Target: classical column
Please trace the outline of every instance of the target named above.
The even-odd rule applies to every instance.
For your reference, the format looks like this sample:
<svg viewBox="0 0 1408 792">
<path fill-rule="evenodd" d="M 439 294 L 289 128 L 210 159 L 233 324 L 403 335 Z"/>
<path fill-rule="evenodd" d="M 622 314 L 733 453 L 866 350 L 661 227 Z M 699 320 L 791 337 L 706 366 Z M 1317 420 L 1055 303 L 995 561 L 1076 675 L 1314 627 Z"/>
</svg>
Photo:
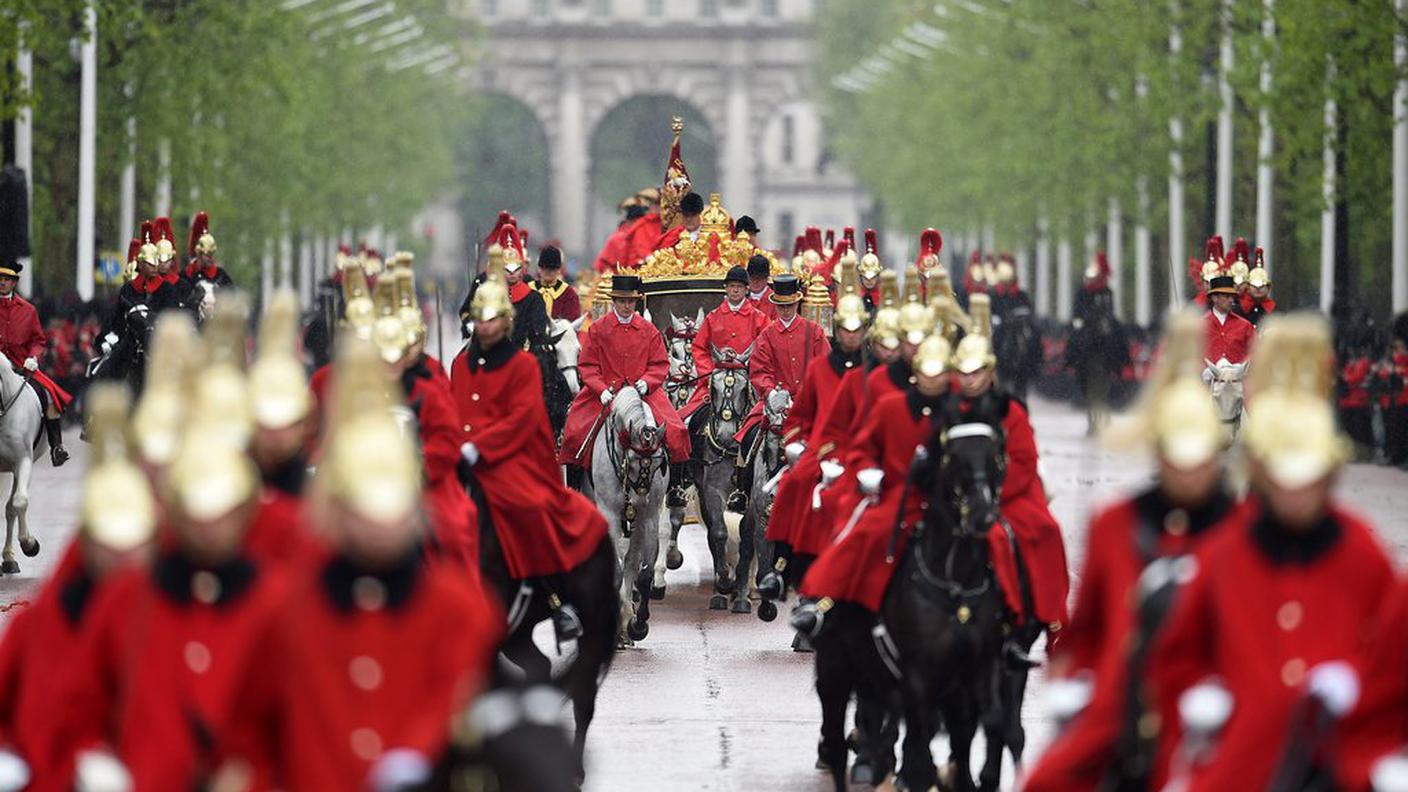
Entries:
<svg viewBox="0 0 1408 792">
<path fill-rule="evenodd" d="M 552 195 L 553 229 L 563 244 L 567 256 L 587 256 L 586 220 L 589 198 L 587 190 L 587 160 L 588 156 L 580 69 L 565 63 L 559 75 L 560 88 L 556 138 L 554 151 Z"/>
<path fill-rule="evenodd" d="M 1064 235 L 1058 240 L 1057 247 L 1056 286 L 1055 295 L 1056 300 L 1055 313 L 1058 320 L 1065 322 L 1071 319 L 1073 307 L 1072 280 L 1072 249 L 1069 241 Z"/>
<path fill-rule="evenodd" d="M 1184 126 L 1181 117 L 1173 116 L 1169 120 L 1170 148 L 1169 153 L 1168 206 L 1168 242 L 1170 291 L 1169 295 L 1170 307 L 1176 308 L 1183 303 L 1183 275 L 1187 254 L 1185 215 L 1185 193 L 1183 159 Z M 1181 30 L 1176 24 L 1171 27 L 1169 38 L 1169 49 L 1172 61 L 1180 56 L 1182 47 Z M 1174 2 L 1173 7 L 1176 17 L 1178 10 L 1178 4 Z"/>
<path fill-rule="evenodd" d="M 1322 191 L 1320 277 L 1320 309 L 1327 314 L 1334 300 L 1336 213 L 1335 203 L 1337 158 L 1334 145 L 1337 129 L 1337 103 L 1334 97 L 1333 88 L 1336 72 L 1335 60 L 1332 56 L 1327 59 L 1326 80 L 1325 84 L 1326 96 L 1323 113 L 1323 147 L 1322 154 L 1323 166 Z"/>
<path fill-rule="evenodd" d="M 1392 228 L 1392 306 L 1395 313 L 1408 310 L 1408 79 L 1400 79 L 1394 95 L 1393 170 Z M 1408 36 L 1403 35 L 1401 31 L 1395 38 L 1395 63 L 1401 74 L 1408 69 Z M 1400 19 L 1408 14 L 1408 0 L 1397 0 L 1396 7 Z"/>
<path fill-rule="evenodd" d="M 314 255 L 312 237 L 306 229 L 300 235 L 298 263 L 298 293 L 300 305 L 308 305 L 311 301 L 311 297 L 313 293 L 314 268 Z"/>
<path fill-rule="evenodd" d="M 1137 178 L 1136 187 L 1138 205 L 1136 224 L 1134 233 L 1135 241 L 1134 267 L 1135 285 L 1135 322 L 1142 327 L 1149 327 L 1152 317 L 1151 268 L 1151 234 L 1149 224 L 1149 208 L 1148 179 L 1142 175 Z"/>
<path fill-rule="evenodd" d="M 1043 217 L 1038 220 L 1038 234 L 1034 281 L 1034 311 L 1037 315 L 1046 316 L 1051 315 L 1051 243 L 1049 231 L 1049 220 Z"/>
<path fill-rule="evenodd" d="M 1116 317 L 1123 317 L 1121 290 L 1123 263 L 1123 219 L 1119 197 L 1111 196 L 1109 200 L 1106 233 L 1106 241 L 1107 255 L 1110 267 L 1109 287 L 1112 293 L 1112 305 Z"/>
<path fill-rule="evenodd" d="M 1234 130 L 1233 126 L 1234 94 L 1228 77 L 1233 67 L 1234 52 L 1231 22 L 1232 0 L 1224 0 L 1222 15 L 1222 34 L 1217 80 L 1218 90 L 1221 102 L 1218 117 L 1217 128 L 1216 233 L 1229 240 L 1233 237 L 1232 219 L 1233 183 L 1233 158 Z"/>
<path fill-rule="evenodd" d="M 1262 22 L 1262 30 L 1264 51 L 1260 71 L 1260 89 L 1262 104 L 1258 114 L 1259 131 L 1258 150 L 1255 245 L 1262 247 L 1268 261 L 1274 261 L 1273 252 L 1274 237 L 1273 220 L 1274 196 L 1274 171 L 1272 160 L 1274 153 L 1274 135 L 1267 105 L 1272 89 L 1272 75 L 1271 58 L 1276 32 L 1274 16 L 1274 0 L 1264 0 L 1264 14 Z"/>
<path fill-rule="evenodd" d="M 85 37 L 81 47 L 79 158 L 76 264 L 76 289 L 81 299 L 90 301 L 94 295 L 95 238 L 95 185 L 97 110 L 97 12 L 91 0 L 83 10 Z"/>
<path fill-rule="evenodd" d="M 34 210 L 33 193 L 33 110 L 31 105 L 19 108 L 15 124 L 15 166 L 24 172 L 26 180 L 27 198 L 26 202 L 31 216 Z M 22 93 L 28 93 L 32 83 L 33 64 L 32 51 L 22 44 L 18 51 L 16 65 L 18 89 Z M 19 260 L 25 266 L 21 272 L 19 288 L 23 295 L 32 295 L 33 269 L 29 264 L 31 260 L 27 257 Z M 20 31 L 21 41 L 27 35 L 28 29 L 26 25 Z"/>
<path fill-rule="evenodd" d="M 733 60 L 727 69 L 726 132 L 723 148 L 724 160 L 722 169 L 723 181 L 722 187 L 724 204 L 734 215 L 747 214 L 757 217 L 762 208 L 755 205 L 754 172 L 753 162 L 755 142 L 751 134 L 749 73 L 746 48 L 736 47 Z"/>
</svg>

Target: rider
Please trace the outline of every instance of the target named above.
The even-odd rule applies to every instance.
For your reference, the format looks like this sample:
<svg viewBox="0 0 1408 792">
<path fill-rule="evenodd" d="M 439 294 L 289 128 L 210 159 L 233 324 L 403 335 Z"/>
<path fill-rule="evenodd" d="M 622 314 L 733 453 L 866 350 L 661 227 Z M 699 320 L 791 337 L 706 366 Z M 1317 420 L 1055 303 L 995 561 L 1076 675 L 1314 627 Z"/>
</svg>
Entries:
<svg viewBox="0 0 1408 792">
<path fill-rule="evenodd" d="M 866 251 L 861 257 L 858 265 L 861 293 L 866 309 L 873 319 L 877 311 L 882 307 L 883 297 L 881 286 L 881 275 L 883 268 L 878 253 L 877 235 L 874 229 L 865 229 Z"/>
<path fill-rule="evenodd" d="M 582 388 L 577 394 L 569 411 L 558 461 L 578 470 L 589 469 L 592 443 L 615 396 L 624 388 L 634 388 L 654 415 L 657 425 L 665 427 L 665 441 L 671 464 L 688 460 L 690 448 L 688 431 L 662 387 L 669 372 L 668 356 L 660 331 L 636 311 L 642 295 L 642 279 L 629 275 L 613 275 L 611 283 L 612 313 L 593 323 L 586 333 L 579 362 Z"/>
<path fill-rule="evenodd" d="M 188 244 L 188 263 L 183 274 L 184 278 L 192 283 L 209 282 L 216 287 L 227 287 L 233 285 L 233 280 L 223 267 L 219 265 L 215 258 L 217 248 L 215 239 L 209 230 L 209 219 L 206 211 L 199 211 L 195 216 L 191 226 Z"/>
<path fill-rule="evenodd" d="M 748 283 L 748 298 L 756 308 L 770 318 L 776 318 L 777 312 L 774 304 L 770 299 L 773 292 L 769 285 L 770 263 L 766 256 L 759 254 L 755 254 L 749 258 L 747 265 Z"/>
<path fill-rule="evenodd" d="M 1230 275 L 1220 272 L 1209 281 L 1207 294 L 1210 305 L 1205 317 L 1205 361 L 1207 365 L 1203 373 L 1203 380 L 1210 384 L 1220 377 L 1226 377 L 1224 387 L 1233 389 L 1235 396 L 1241 397 L 1244 376 L 1252 346 L 1256 338 L 1256 327 L 1233 311 L 1238 296 L 1234 280 Z M 1234 415 L 1229 421 L 1237 421 Z"/>
<path fill-rule="evenodd" d="M 794 403 L 800 398 L 804 375 L 812 360 L 824 358 L 827 353 L 826 333 L 816 322 L 798 315 L 799 305 L 803 296 L 800 282 L 796 275 L 778 275 L 774 280 L 769 300 L 775 308 L 776 317 L 759 335 L 750 364 L 750 382 L 757 398 L 735 437 L 740 447 L 735 487 L 744 494 L 745 501 L 751 489 L 751 462 L 759 427 L 765 419 L 766 398 L 769 392 L 778 389 L 786 391 Z"/>
<path fill-rule="evenodd" d="M 23 265 L 17 262 L 0 263 L 0 350 L 17 371 L 23 371 L 26 380 L 32 384 L 41 404 L 50 451 L 51 463 L 56 467 L 63 465 L 70 457 L 63 445 L 61 415 L 65 407 L 72 401 L 72 397 L 50 378 L 39 370 L 39 361 L 45 353 L 47 339 L 34 306 L 16 292 Z M 10 405 L 4 405 L 6 412 Z"/>
<path fill-rule="evenodd" d="M 920 234 L 919 247 L 914 266 L 918 274 L 921 298 L 925 302 L 930 302 L 934 295 L 928 293 L 928 281 L 932 272 L 947 272 L 943 266 L 940 256 L 943 243 L 942 235 L 937 229 L 927 228 Z M 867 229 L 866 235 L 868 251 L 872 246 L 874 234 L 873 229 Z"/>
<path fill-rule="evenodd" d="M 974 329 L 957 344 L 954 356 L 960 413 L 966 411 L 987 393 L 1007 402 L 1003 427 L 1007 465 L 999 498 L 999 511 L 1015 544 L 1017 567 L 996 564 L 1009 608 L 1039 629 L 1030 631 L 1033 638 L 1043 628 L 1054 641 L 1066 619 L 1066 601 L 1069 589 L 1069 576 L 1060 528 L 1047 506 L 1047 498 L 1038 469 L 1038 448 L 1025 404 L 994 385 L 996 361 L 991 342 L 990 296 L 981 293 L 970 296 L 970 314 Z M 995 543 L 994 559 L 1006 559 L 1010 554 L 1006 536 L 996 531 L 989 535 Z M 1014 642 L 1005 647 L 1010 659 L 1019 663 L 1031 662 Z"/>
<path fill-rule="evenodd" d="M 1110 381 L 1128 364 L 1129 350 L 1122 326 L 1114 315 L 1113 293 L 1109 287 L 1110 267 L 1105 252 L 1100 250 L 1085 271 L 1083 288 L 1076 296 L 1066 359 L 1067 365 L 1075 371 L 1087 404 L 1088 434 L 1093 434 L 1106 418 Z"/>
<path fill-rule="evenodd" d="M 189 311 L 193 317 L 198 316 L 198 307 L 203 295 L 195 286 L 193 282 L 182 277 L 177 257 L 177 251 L 171 217 L 159 217 L 154 221 L 153 232 L 153 243 L 155 247 L 156 273 L 170 289 L 162 308 L 176 308 Z"/>
<path fill-rule="evenodd" d="M 1088 704 L 1078 713 L 1060 713 L 1057 718 L 1074 717 L 1042 757 L 1024 786 L 1025 791 L 1149 788 L 1156 739 L 1140 729 L 1153 704 L 1141 686 L 1150 646 L 1182 584 L 1171 575 L 1154 591 L 1139 585 L 1146 569 L 1157 563 L 1160 568 L 1182 563 L 1226 522 L 1235 507 L 1225 485 L 1223 455 L 1229 438 L 1201 382 L 1203 330 L 1198 314 L 1190 309 L 1171 319 L 1159 362 L 1129 420 L 1112 426 L 1109 436 L 1117 445 L 1151 449 L 1157 464 L 1157 478 L 1150 487 L 1103 510 L 1091 521 L 1086 544 L 1088 549 L 1070 621 L 1051 653 L 1051 674 L 1074 691 L 1088 692 Z"/>
<path fill-rule="evenodd" d="M 862 426 L 846 459 L 846 467 L 853 470 L 863 508 L 850 515 L 830 546 L 820 554 L 802 582 L 799 592 L 808 599 L 794 610 L 789 622 L 800 634 L 814 639 L 821 626 L 824 615 L 838 599 L 854 603 L 877 614 L 902 549 L 921 517 L 922 488 L 906 484 L 919 446 L 926 446 L 939 430 L 943 405 L 951 387 L 950 346 L 940 335 L 924 338 L 913 358 L 914 384 L 886 395 L 864 414 Z M 894 534 L 897 523 L 899 527 L 898 542 Z"/>
<path fill-rule="evenodd" d="M 537 281 L 529 284 L 544 300 L 547 313 L 551 319 L 562 319 L 570 322 L 575 321 L 580 317 L 582 312 L 579 295 L 576 290 L 561 277 L 563 265 L 561 250 L 549 244 L 541 249 L 537 262 L 539 276 Z"/>
<path fill-rule="evenodd" d="M 1246 282 L 1247 288 L 1246 292 L 1240 296 L 1237 308 L 1239 314 L 1254 326 L 1258 326 L 1262 319 L 1276 310 L 1276 301 L 1270 297 L 1270 279 L 1266 268 L 1263 248 L 1257 247 L 1255 251 L 1255 264 L 1248 274 Z"/>
<path fill-rule="evenodd" d="M 502 269 L 501 278 L 509 290 L 509 297 L 515 313 L 512 342 L 521 349 L 529 350 L 534 338 L 541 337 L 548 332 L 549 316 L 544 298 L 525 277 L 525 265 L 527 260 L 522 241 L 516 226 L 509 222 L 500 227 L 497 242 L 490 246 L 488 252 L 490 263 L 486 271 L 476 277 L 460 309 L 465 337 L 469 337 L 468 325 L 471 321 L 471 307 L 479 287 L 485 282 L 489 271 Z"/>
<path fill-rule="evenodd" d="M 579 636 L 582 624 L 572 603 L 564 601 L 559 577 L 585 561 L 607 537 L 606 522 L 592 502 L 563 485 L 543 398 L 542 376 L 536 360 L 508 339 L 515 316 L 509 292 L 497 273 L 491 273 L 474 295 L 469 316 L 473 323 L 471 341 L 451 365 L 451 382 L 464 436 L 460 452 L 485 500 L 511 579 L 526 587 L 541 585 L 548 592 L 554 628 L 561 642 Z"/>
<path fill-rule="evenodd" d="M 768 318 L 747 299 L 748 277 L 744 267 L 732 266 L 725 277 L 725 300 L 705 317 L 692 343 L 692 353 L 699 384 L 678 414 L 693 428 L 700 408 L 709 403 L 711 396 L 710 378 L 715 369 L 732 369 L 747 374 L 749 357 L 758 338 L 768 324 Z M 736 487 L 729 497 L 728 509 L 741 512 L 744 504 L 742 492 Z M 728 389 L 743 387 L 743 382 L 739 382 Z"/>
<path fill-rule="evenodd" d="M 1251 494 L 1232 522 L 1202 544 L 1195 571 L 1172 610 L 1155 647 L 1147 682 L 1156 695 L 1165 728 L 1159 734 L 1167 755 L 1177 743 L 1180 696 L 1193 685 L 1216 677 L 1231 699 L 1232 712 L 1200 762 L 1186 769 L 1190 776 L 1168 781 L 1189 791 L 1328 787 L 1309 778 L 1315 771 L 1328 771 L 1326 750 L 1332 742 L 1334 721 L 1352 705 L 1360 686 L 1351 662 L 1369 646 L 1374 618 L 1394 590 L 1395 570 L 1370 525 L 1341 506 L 1332 493 L 1349 451 L 1329 402 L 1331 348 L 1328 325 L 1320 315 L 1306 315 L 1268 320 L 1252 375 L 1256 403 L 1240 431 L 1251 478 Z"/>
</svg>

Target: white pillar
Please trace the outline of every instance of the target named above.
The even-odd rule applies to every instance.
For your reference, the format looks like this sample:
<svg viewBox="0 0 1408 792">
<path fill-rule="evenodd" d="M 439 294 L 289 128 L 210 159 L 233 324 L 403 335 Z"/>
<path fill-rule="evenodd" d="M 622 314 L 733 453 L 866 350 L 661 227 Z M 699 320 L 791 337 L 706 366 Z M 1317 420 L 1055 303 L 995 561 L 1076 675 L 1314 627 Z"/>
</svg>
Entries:
<svg viewBox="0 0 1408 792">
<path fill-rule="evenodd" d="M 756 141 L 751 134 L 750 111 L 750 73 L 746 47 L 735 50 L 735 61 L 727 69 L 726 124 L 724 147 L 722 197 L 726 206 L 733 207 L 734 215 L 747 214 L 758 215 L 760 208 L 755 205 L 753 160 Z"/>
<path fill-rule="evenodd" d="M 158 141 L 158 173 L 154 203 L 154 216 L 169 216 L 171 212 L 172 200 L 171 159 L 171 144 L 169 139 L 163 138 Z"/>
<path fill-rule="evenodd" d="M 1260 78 L 1260 88 L 1262 103 L 1258 116 L 1259 129 L 1258 152 L 1255 245 L 1262 247 L 1268 261 L 1273 261 L 1272 247 L 1273 243 L 1274 171 L 1272 160 L 1274 153 L 1274 136 L 1267 105 L 1272 89 L 1272 77 L 1271 56 L 1274 46 L 1276 32 L 1274 16 L 1274 0 L 1264 0 L 1264 14 L 1262 24 L 1263 45 L 1265 49 L 1261 65 Z"/>
<path fill-rule="evenodd" d="M 283 225 L 283 231 L 280 238 L 278 251 L 279 259 L 278 288 L 290 288 L 293 284 L 294 251 L 292 239 L 287 222 L 286 214 Z"/>
<path fill-rule="evenodd" d="M 1135 232 L 1134 274 L 1135 278 L 1135 304 L 1134 308 L 1135 322 L 1142 327 L 1148 327 L 1152 320 L 1151 263 L 1151 234 L 1149 224 L 1150 201 L 1148 191 L 1148 178 L 1142 175 L 1137 178 L 1136 187 L 1138 205 Z"/>
<path fill-rule="evenodd" d="M 305 230 L 301 235 L 298 262 L 298 277 L 297 282 L 300 305 L 307 305 L 311 302 L 312 288 L 314 273 L 314 245 L 308 232 Z"/>
<path fill-rule="evenodd" d="M 1224 0 L 1223 6 L 1222 27 L 1223 32 L 1220 49 L 1217 84 L 1221 103 L 1218 116 L 1217 133 L 1217 168 L 1215 220 L 1215 232 L 1229 240 L 1233 238 L 1232 218 L 1233 182 L 1233 147 L 1234 143 L 1233 124 L 1234 96 L 1229 77 L 1233 64 L 1234 53 L 1231 20 L 1233 0 Z"/>
<path fill-rule="evenodd" d="M 994 227 L 990 224 L 982 228 L 982 244 L 985 256 L 990 254 L 996 256 L 996 232 Z"/>
<path fill-rule="evenodd" d="M 586 217 L 589 202 L 587 192 L 587 147 L 582 90 L 582 74 L 580 69 L 567 65 L 559 75 L 558 127 L 554 149 L 552 196 L 553 204 L 553 226 L 564 247 L 564 256 L 587 256 Z"/>
<path fill-rule="evenodd" d="M 1334 281 L 1336 218 L 1334 202 L 1336 191 L 1336 154 L 1334 146 L 1337 126 L 1337 105 L 1333 93 L 1336 71 L 1335 61 L 1332 55 L 1327 61 L 1326 86 L 1327 97 L 1324 106 L 1323 166 L 1322 195 L 1320 275 L 1320 309 L 1328 314 L 1334 298 Z"/>
<path fill-rule="evenodd" d="M 265 239 L 264 250 L 261 258 L 260 277 L 260 286 L 261 304 L 268 305 L 274 290 L 274 271 L 275 267 L 274 244 L 273 239 Z"/>
<path fill-rule="evenodd" d="M 1117 196 L 1111 196 L 1109 200 L 1106 233 L 1106 241 L 1107 255 L 1111 270 L 1109 284 L 1112 294 L 1113 311 L 1118 319 L 1123 317 L 1121 290 L 1123 266 L 1123 220 L 1120 202 Z"/>
<path fill-rule="evenodd" d="M 1183 304 L 1183 285 L 1187 254 L 1183 158 L 1184 129 L 1182 119 L 1176 115 L 1169 119 L 1170 142 L 1168 196 L 1168 245 L 1170 290 L 1169 295 L 1171 309 Z M 1170 29 L 1169 48 L 1172 59 L 1176 60 L 1182 52 L 1181 30 L 1175 25 Z M 1174 8 L 1176 14 L 1178 6 L 1175 1 Z"/>
<path fill-rule="evenodd" d="M 1038 315 L 1047 316 L 1051 315 L 1051 242 L 1049 232 L 1049 222 L 1045 217 L 1038 219 L 1038 238 L 1036 251 L 1035 296 L 1034 312 Z"/>
<path fill-rule="evenodd" d="M 1408 79 L 1400 79 L 1397 84 L 1394 99 L 1393 166 L 1392 238 L 1392 306 L 1395 313 L 1408 310 Z M 1395 63 L 1401 74 L 1408 69 L 1408 38 L 1401 31 L 1395 38 Z M 1408 14 L 1408 0 L 1397 0 L 1396 7 L 1400 19 Z"/>
<path fill-rule="evenodd" d="M 1029 289 L 1031 284 L 1030 278 L 1031 274 L 1031 256 L 1029 247 L 1024 245 L 1018 248 L 1014 256 L 1017 282 L 1020 288 L 1025 289 Z"/>
<path fill-rule="evenodd" d="M 135 162 L 137 146 L 136 141 L 137 128 L 135 115 L 128 117 L 126 126 L 128 146 L 126 160 L 121 171 L 120 188 L 119 232 L 118 243 L 114 248 L 121 251 L 124 256 L 128 242 L 137 234 L 136 207 L 136 183 Z"/>
<path fill-rule="evenodd" d="M 1073 308 L 1072 301 L 1072 251 L 1070 241 L 1064 236 L 1058 240 L 1057 247 L 1056 285 L 1055 296 L 1056 301 L 1055 312 L 1057 319 L 1063 322 L 1070 320 Z"/>
<path fill-rule="evenodd" d="M 19 109 L 15 124 L 15 165 L 26 174 L 27 204 L 31 218 L 34 210 L 33 197 L 33 107 L 27 106 Z M 31 86 L 33 69 L 32 51 L 22 45 L 17 54 L 17 78 L 19 91 L 27 95 Z M 23 295 L 32 295 L 33 273 L 29 256 L 18 260 L 24 267 L 20 275 L 19 289 Z M 21 40 L 29 34 L 26 26 L 20 29 Z M 30 238 L 33 245 L 32 234 L 25 233 Z"/>
<path fill-rule="evenodd" d="M 84 9 L 85 40 L 81 43 L 81 65 L 78 196 L 77 218 L 76 289 L 81 299 L 90 301 L 94 295 L 95 233 L 95 185 L 97 106 L 97 12 L 91 0 Z"/>
</svg>

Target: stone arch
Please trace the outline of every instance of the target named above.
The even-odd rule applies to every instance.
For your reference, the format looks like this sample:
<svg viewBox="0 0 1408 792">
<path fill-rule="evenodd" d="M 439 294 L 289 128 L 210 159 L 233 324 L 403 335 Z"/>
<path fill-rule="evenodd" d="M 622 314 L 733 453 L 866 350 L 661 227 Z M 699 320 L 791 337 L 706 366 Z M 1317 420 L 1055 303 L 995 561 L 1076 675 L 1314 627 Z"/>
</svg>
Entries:
<svg viewBox="0 0 1408 792">
<path fill-rule="evenodd" d="M 550 228 L 552 182 L 553 176 L 548 166 L 551 153 L 549 127 L 539 107 L 512 91 L 488 90 L 471 100 L 481 104 L 480 112 L 470 114 L 475 120 L 457 146 L 457 165 L 461 182 L 467 184 L 493 184 L 494 190 L 465 189 L 461 198 L 460 211 L 466 231 L 472 236 L 475 229 L 492 222 L 499 209 L 507 209 L 516 215 L 525 228 L 539 231 Z"/>
</svg>

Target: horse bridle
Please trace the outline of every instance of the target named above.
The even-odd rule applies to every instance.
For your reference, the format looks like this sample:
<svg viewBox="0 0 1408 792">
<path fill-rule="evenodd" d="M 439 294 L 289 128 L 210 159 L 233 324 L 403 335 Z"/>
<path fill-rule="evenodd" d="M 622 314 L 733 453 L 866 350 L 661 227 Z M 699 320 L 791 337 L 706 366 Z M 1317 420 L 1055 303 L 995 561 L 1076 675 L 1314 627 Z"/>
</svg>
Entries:
<svg viewBox="0 0 1408 792">
<path fill-rule="evenodd" d="M 623 490 L 644 497 L 649 493 L 653 476 L 667 464 L 664 453 L 664 426 L 658 426 L 654 441 L 648 446 L 639 447 L 632 444 L 628 429 L 623 430 L 618 427 L 613 414 L 605 430 L 616 433 L 607 444 L 609 461 Z M 628 529 L 635 519 L 634 505 L 627 499 L 625 518 Z M 633 455 L 642 461 L 632 477 L 630 461 Z"/>
</svg>

